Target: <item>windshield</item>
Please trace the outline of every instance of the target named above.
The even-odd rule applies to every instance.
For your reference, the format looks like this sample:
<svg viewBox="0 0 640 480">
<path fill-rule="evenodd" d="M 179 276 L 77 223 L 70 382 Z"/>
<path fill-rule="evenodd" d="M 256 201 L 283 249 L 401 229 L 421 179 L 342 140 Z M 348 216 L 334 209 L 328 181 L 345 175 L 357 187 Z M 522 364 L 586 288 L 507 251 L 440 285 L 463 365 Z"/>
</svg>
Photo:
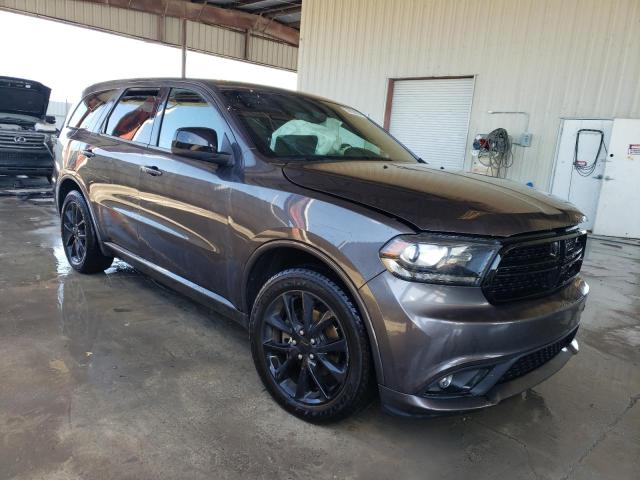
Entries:
<svg viewBox="0 0 640 480">
<path fill-rule="evenodd" d="M 241 121 L 251 136 L 258 149 L 266 155 L 277 158 L 295 160 L 347 159 L 370 160 L 380 160 L 416 163 L 417 159 L 385 131 L 358 111 L 332 102 L 312 98 L 292 93 L 254 90 L 245 88 L 230 88 L 222 90 L 230 109 Z"/>
</svg>

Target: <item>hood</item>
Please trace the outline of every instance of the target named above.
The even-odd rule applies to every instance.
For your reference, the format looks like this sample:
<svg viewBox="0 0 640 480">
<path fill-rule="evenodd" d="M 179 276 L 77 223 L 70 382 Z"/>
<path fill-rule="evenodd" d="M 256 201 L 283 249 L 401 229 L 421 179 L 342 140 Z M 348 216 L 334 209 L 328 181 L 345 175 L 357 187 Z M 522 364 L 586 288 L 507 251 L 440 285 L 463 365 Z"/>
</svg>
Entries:
<svg viewBox="0 0 640 480">
<path fill-rule="evenodd" d="M 342 161 L 286 165 L 283 170 L 288 179 L 296 185 L 329 194 L 377 209 L 413 225 L 416 230 L 492 236 L 507 236 L 554 229 L 577 225 L 584 220 L 583 214 L 570 204 L 560 199 L 510 181 L 466 173 L 454 173 L 433 169 L 421 164 L 395 163 L 371 161 Z"/>
<path fill-rule="evenodd" d="M 38 118 L 43 118 L 46 114 L 51 90 L 47 87 L 38 82 L 17 78 L 0 76 L 0 117 L 4 113 L 22 115 L 26 115 Z"/>
</svg>

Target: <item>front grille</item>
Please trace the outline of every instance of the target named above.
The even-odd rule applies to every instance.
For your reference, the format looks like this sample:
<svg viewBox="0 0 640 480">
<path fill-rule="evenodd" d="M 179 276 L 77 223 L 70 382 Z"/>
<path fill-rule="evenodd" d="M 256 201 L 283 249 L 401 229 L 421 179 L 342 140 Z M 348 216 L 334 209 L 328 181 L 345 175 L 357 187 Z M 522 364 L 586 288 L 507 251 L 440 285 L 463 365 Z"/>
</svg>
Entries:
<svg viewBox="0 0 640 480">
<path fill-rule="evenodd" d="M 46 152 L 9 152 L 0 150 L 0 167 L 14 165 L 33 165 L 37 166 L 42 164 L 45 165 L 52 164 L 52 157 L 50 153 Z"/>
<path fill-rule="evenodd" d="M 572 333 L 555 343 L 519 358 L 503 375 L 497 383 L 504 383 L 516 379 L 529 373 L 545 364 L 554 358 L 564 348 L 569 345 L 575 336 L 576 329 Z"/>
<path fill-rule="evenodd" d="M 580 232 L 570 236 L 566 235 L 539 240 L 526 242 L 505 247 L 503 251 L 497 268 L 489 274 L 483 285 L 483 290 L 488 300 L 492 303 L 501 303 L 536 296 L 540 296 L 551 293 L 567 283 L 578 274 L 581 268 L 586 245 L 586 234 Z"/>
<path fill-rule="evenodd" d="M 0 150 L 5 149 L 9 149 L 15 151 L 33 151 L 38 152 L 47 150 L 45 143 L 45 135 L 40 133 L 34 133 L 17 130 L 16 131 L 0 132 Z"/>
</svg>

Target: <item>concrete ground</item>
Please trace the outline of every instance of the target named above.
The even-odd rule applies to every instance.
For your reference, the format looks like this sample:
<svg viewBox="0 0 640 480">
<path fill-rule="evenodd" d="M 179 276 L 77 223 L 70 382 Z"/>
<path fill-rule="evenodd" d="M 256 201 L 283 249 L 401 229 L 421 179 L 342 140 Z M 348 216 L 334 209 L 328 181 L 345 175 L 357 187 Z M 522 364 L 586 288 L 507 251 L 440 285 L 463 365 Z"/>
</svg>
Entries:
<svg viewBox="0 0 640 480">
<path fill-rule="evenodd" d="M 485 411 L 431 419 L 409 419 L 386 416 L 375 403 L 361 414 L 333 426 L 310 426 L 285 413 L 268 397 L 254 370 L 245 331 L 118 262 L 105 274 L 84 277 L 69 269 L 60 244 L 57 219 L 51 199 L 0 195 L 0 479 L 153 479 L 319 478 L 558 479 L 640 479 L 640 247 L 639 243 L 591 239 L 584 272 L 593 290 L 578 335 L 582 352 L 554 377 L 530 391 Z"/>
</svg>

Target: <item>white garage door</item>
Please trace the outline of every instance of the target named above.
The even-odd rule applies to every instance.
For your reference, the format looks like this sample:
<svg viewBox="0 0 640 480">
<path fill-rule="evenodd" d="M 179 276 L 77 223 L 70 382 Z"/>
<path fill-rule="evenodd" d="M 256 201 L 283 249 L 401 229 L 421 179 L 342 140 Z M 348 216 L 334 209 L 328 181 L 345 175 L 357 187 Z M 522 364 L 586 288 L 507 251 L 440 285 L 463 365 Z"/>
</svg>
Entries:
<svg viewBox="0 0 640 480">
<path fill-rule="evenodd" d="M 389 131 L 416 154 L 434 167 L 449 169 L 463 169 L 468 128 L 473 96 L 474 77 L 457 78 L 396 80 L 393 83 L 393 93 L 389 123 Z"/>
</svg>

